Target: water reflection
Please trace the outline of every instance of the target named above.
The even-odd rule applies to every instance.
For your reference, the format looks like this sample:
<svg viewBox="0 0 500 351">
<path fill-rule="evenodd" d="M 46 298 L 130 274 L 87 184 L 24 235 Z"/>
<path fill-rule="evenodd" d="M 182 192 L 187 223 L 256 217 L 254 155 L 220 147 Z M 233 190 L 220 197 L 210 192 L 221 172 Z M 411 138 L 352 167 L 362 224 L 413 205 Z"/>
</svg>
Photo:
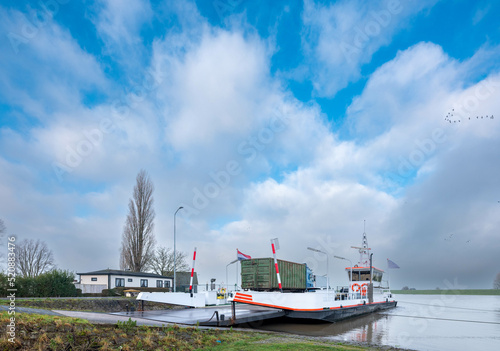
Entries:
<svg viewBox="0 0 500 351">
<path fill-rule="evenodd" d="M 351 341 L 372 343 L 375 344 L 381 344 L 383 340 L 385 325 L 389 316 L 382 314 L 374 313 L 368 315 L 357 317 L 334 323 L 316 322 L 307 322 L 286 318 L 281 318 L 271 321 L 267 321 L 257 326 L 253 325 L 252 327 L 262 330 L 289 333 L 298 335 L 317 336 L 323 336 L 334 337 L 344 335 L 343 339 Z"/>
</svg>

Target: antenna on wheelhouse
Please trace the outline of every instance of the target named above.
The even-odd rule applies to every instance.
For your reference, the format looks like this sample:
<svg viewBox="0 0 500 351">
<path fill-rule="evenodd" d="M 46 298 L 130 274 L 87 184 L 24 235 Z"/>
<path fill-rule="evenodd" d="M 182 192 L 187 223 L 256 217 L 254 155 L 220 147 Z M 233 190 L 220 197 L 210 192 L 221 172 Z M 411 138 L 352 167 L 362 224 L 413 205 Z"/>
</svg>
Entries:
<svg viewBox="0 0 500 351">
<path fill-rule="evenodd" d="M 362 241 L 362 245 L 361 247 L 357 247 L 351 246 L 351 247 L 359 250 L 360 255 L 359 266 L 362 267 L 369 267 L 370 265 L 370 250 L 371 250 L 368 246 L 366 231 L 366 220 L 364 220 L 364 229 Z"/>
</svg>

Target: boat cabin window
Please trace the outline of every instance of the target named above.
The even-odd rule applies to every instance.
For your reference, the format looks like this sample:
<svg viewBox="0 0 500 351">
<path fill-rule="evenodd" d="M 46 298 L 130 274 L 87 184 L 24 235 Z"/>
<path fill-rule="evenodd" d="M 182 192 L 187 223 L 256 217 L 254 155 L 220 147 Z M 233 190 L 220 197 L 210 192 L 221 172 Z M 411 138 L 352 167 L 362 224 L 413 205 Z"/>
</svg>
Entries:
<svg viewBox="0 0 500 351">
<path fill-rule="evenodd" d="M 370 279 L 370 271 L 368 270 L 366 271 L 353 271 L 352 274 L 353 275 L 351 279 L 350 275 L 351 271 L 348 271 L 348 275 L 351 281 L 369 281 Z"/>
<path fill-rule="evenodd" d="M 360 281 L 369 281 L 370 279 L 370 271 L 361 271 L 360 274 Z"/>
<path fill-rule="evenodd" d="M 373 275 L 373 281 L 380 282 L 382 281 L 382 273 L 380 272 L 375 272 L 374 270 Z"/>
<path fill-rule="evenodd" d="M 370 279 L 370 272 L 371 271 L 368 270 L 364 271 L 353 271 L 352 274 L 352 279 L 351 276 L 351 271 L 347 271 L 350 280 L 353 281 L 369 281 Z M 373 273 L 372 280 L 377 282 L 381 282 L 383 273 L 379 271 L 373 270 Z"/>
</svg>

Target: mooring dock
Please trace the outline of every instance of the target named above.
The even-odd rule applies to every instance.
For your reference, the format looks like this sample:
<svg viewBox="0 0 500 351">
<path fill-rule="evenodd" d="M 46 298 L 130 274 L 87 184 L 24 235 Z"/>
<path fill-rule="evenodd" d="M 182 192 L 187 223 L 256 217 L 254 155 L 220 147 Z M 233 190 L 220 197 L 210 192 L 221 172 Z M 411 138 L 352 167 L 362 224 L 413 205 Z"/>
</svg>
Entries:
<svg viewBox="0 0 500 351">
<path fill-rule="evenodd" d="M 124 312 L 112 313 L 116 315 L 135 318 L 140 318 L 168 323 L 172 323 L 189 325 L 212 326 L 228 326 L 248 323 L 281 317 L 285 315 L 285 311 L 282 310 L 250 305 L 245 305 L 235 304 L 235 320 L 232 320 L 232 305 L 226 305 L 212 306 L 201 308 L 191 308 L 168 310 L 142 311 Z"/>
</svg>

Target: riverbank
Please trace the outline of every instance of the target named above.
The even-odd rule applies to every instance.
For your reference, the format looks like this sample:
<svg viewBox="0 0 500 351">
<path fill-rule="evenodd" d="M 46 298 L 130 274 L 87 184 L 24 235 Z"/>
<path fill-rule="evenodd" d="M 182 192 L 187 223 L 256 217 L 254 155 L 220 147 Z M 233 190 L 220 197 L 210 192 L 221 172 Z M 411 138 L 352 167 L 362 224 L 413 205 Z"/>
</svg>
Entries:
<svg viewBox="0 0 500 351">
<path fill-rule="evenodd" d="M 94 324 L 82 319 L 66 317 L 32 314 L 17 314 L 15 322 L 15 336 L 9 341 L 9 336 L 4 332 L 0 338 L 0 350 L 43 350 L 47 349 L 56 350 L 140 350 L 251 350 L 262 351 L 295 349 L 300 350 L 340 350 L 344 351 L 369 350 L 402 350 L 396 348 L 372 346 L 352 345 L 324 340 L 320 338 L 297 336 L 282 334 L 235 330 L 231 329 L 212 329 L 192 327 L 185 328 L 174 325 L 155 327 L 138 326 L 132 321 L 119 322 L 115 324 Z M 7 312 L 1 312 L 0 317 L 0 324 L 7 325 L 12 322 Z"/>
<path fill-rule="evenodd" d="M 444 295 L 442 294 L 451 295 L 500 295 L 500 289 L 458 289 L 452 290 L 446 289 L 440 290 L 436 289 L 432 290 L 390 290 L 394 294 L 398 294 L 421 295 Z"/>
<path fill-rule="evenodd" d="M 112 298 L 28 298 L 16 299 L 16 306 L 51 310 L 81 311 L 110 313 L 113 312 L 122 312 L 133 308 L 137 310 L 142 308 L 142 303 L 135 298 L 117 297 Z M 183 307 L 148 301 L 144 301 L 144 310 L 152 311 L 153 310 L 160 310 L 181 308 Z M 9 305 L 10 301 L 5 299 L 0 299 L 0 305 Z"/>
</svg>

